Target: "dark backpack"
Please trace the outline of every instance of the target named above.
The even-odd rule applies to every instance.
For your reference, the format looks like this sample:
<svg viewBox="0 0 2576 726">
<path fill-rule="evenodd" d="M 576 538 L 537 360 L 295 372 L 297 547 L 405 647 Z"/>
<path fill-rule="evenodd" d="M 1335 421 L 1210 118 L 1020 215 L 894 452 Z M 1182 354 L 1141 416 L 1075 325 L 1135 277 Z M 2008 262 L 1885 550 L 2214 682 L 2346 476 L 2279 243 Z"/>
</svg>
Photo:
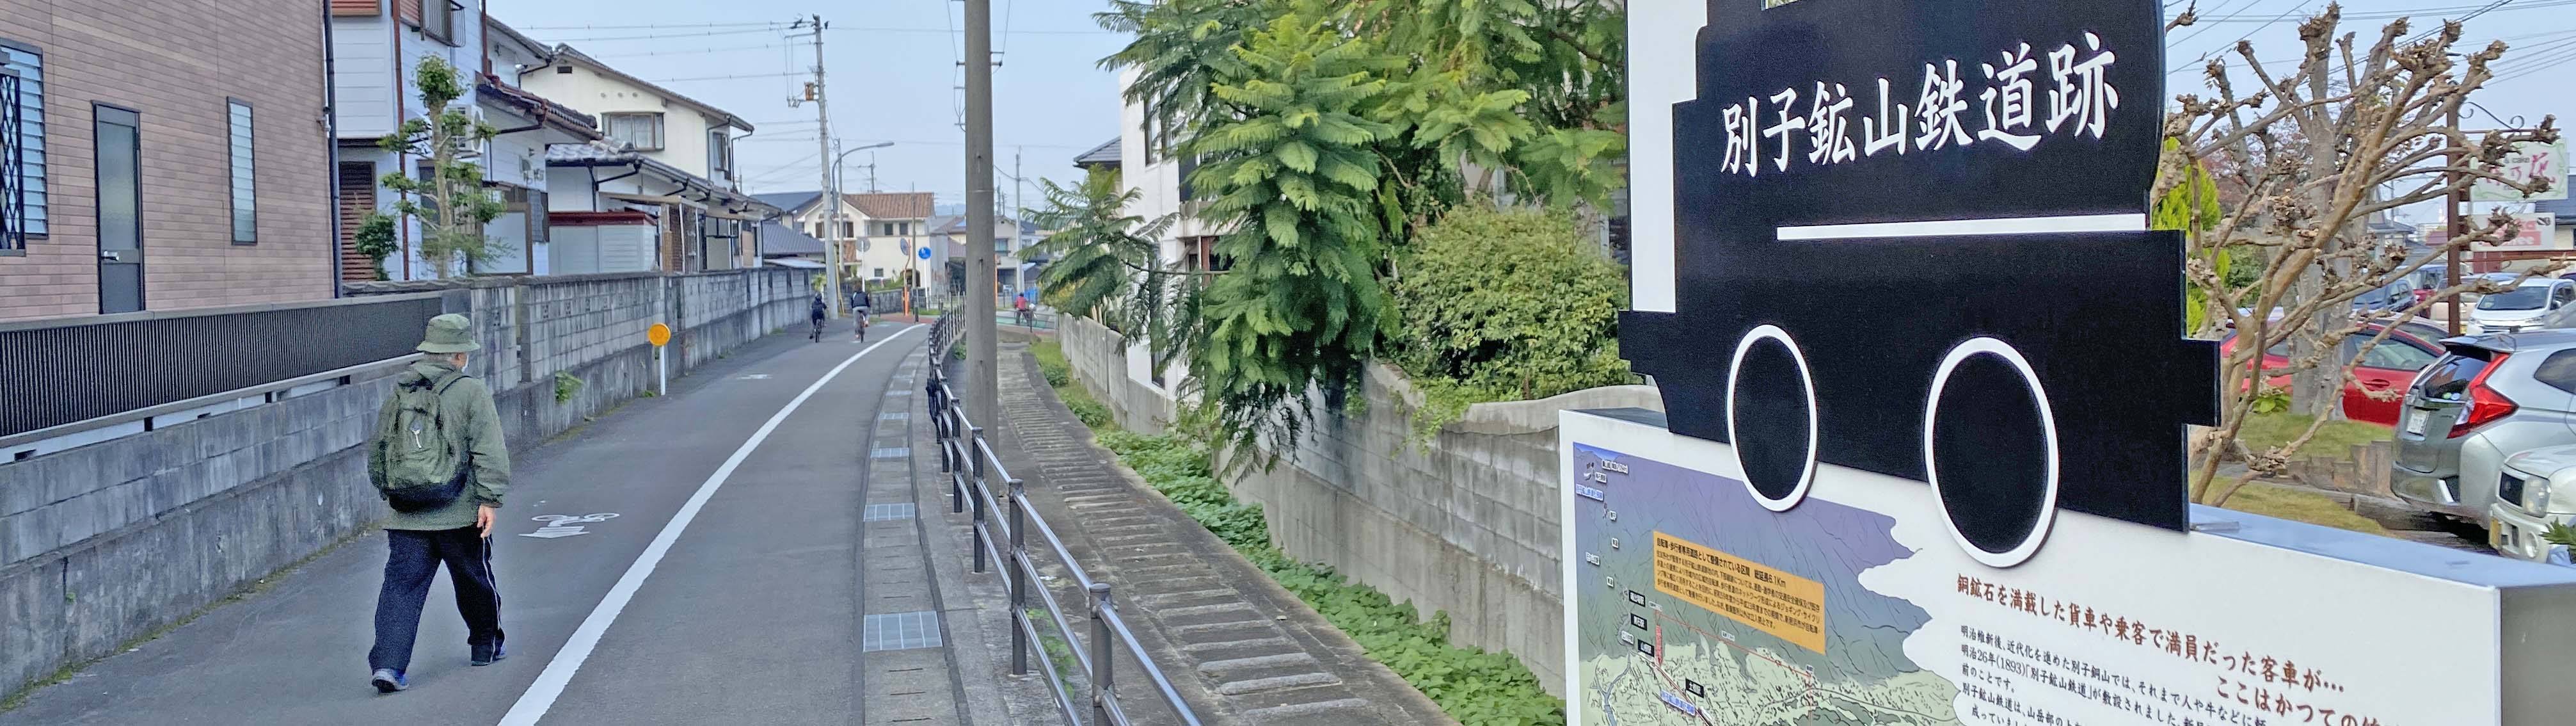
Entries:
<svg viewBox="0 0 2576 726">
<path fill-rule="evenodd" d="M 443 380 L 396 387 L 392 415 L 383 431 L 385 454 L 385 480 L 378 485 L 389 506 L 400 512 L 419 512 L 443 507 L 462 495 L 465 483 L 464 452 L 452 444 L 445 429 L 454 424 L 443 409 L 443 392 L 468 376 L 457 374 Z"/>
</svg>

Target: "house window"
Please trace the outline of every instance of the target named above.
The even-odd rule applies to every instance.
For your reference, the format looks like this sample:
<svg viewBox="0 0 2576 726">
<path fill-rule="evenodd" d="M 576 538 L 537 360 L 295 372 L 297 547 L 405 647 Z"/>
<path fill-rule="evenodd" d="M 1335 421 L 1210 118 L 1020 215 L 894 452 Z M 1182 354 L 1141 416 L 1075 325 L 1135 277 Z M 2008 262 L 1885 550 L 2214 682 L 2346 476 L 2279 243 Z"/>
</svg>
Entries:
<svg viewBox="0 0 2576 726">
<path fill-rule="evenodd" d="M 841 227 L 839 236 L 844 239 L 857 237 L 855 230 L 855 222 L 849 221 L 840 222 Z"/>
<path fill-rule="evenodd" d="M 873 277 L 879 279 L 886 278 L 886 268 L 878 267 L 873 269 Z"/>
<path fill-rule="evenodd" d="M 231 241 L 236 244 L 253 244 L 257 242 L 257 217 L 253 109 L 247 102 L 231 99 L 228 103 L 231 219 Z"/>
<path fill-rule="evenodd" d="M 1156 108 L 1148 102 L 1142 105 L 1143 117 L 1141 128 L 1143 136 L 1142 163 L 1146 165 L 1154 164 L 1157 160 L 1156 151 L 1159 147 L 1156 118 Z"/>
<path fill-rule="evenodd" d="M 606 134 L 611 141 L 641 151 L 657 151 L 663 149 L 663 115 L 659 113 L 617 113 L 604 115 Z"/>
<path fill-rule="evenodd" d="M 454 20 L 456 7 L 448 0 L 416 0 L 422 4 L 421 28 L 424 34 L 443 43 L 454 45 Z"/>
<path fill-rule="evenodd" d="M 710 176 L 717 179 L 730 179 L 732 155 L 729 143 L 730 139 L 726 131 L 721 129 L 710 130 L 708 141 Z"/>
<path fill-rule="evenodd" d="M 47 234 L 47 205 L 43 65 L 42 55 L 32 47 L 0 39 L 0 255 L 23 254 L 28 236 Z"/>
</svg>

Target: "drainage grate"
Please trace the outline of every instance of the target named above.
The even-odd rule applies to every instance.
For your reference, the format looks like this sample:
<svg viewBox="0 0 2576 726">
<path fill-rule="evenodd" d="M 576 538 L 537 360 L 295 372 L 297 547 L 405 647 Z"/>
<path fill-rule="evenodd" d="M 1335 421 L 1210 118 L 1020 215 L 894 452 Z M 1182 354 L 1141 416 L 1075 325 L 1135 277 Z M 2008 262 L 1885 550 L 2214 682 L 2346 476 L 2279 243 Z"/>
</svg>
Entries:
<svg viewBox="0 0 2576 726">
<path fill-rule="evenodd" d="M 866 507 L 864 513 L 864 521 L 880 521 L 912 519 L 916 514 L 916 504 L 909 502 L 901 503 L 871 504 Z"/>
<path fill-rule="evenodd" d="M 897 390 L 889 391 L 886 395 L 889 397 L 910 396 L 913 392 L 909 389 L 899 389 Z"/>
<path fill-rule="evenodd" d="M 910 457 L 910 447 L 891 447 L 889 448 L 875 448 L 872 452 L 872 458 L 883 459 L 897 459 Z"/>
<path fill-rule="evenodd" d="M 905 421 L 909 419 L 909 412 L 887 412 L 880 415 L 879 420 L 886 421 Z"/>
<path fill-rule="evenodd" d="M 863 652 L 939 647 L 943 645 L 936 612 L 926 611 L 865 615 L 863 625 Z"/>
</svg>

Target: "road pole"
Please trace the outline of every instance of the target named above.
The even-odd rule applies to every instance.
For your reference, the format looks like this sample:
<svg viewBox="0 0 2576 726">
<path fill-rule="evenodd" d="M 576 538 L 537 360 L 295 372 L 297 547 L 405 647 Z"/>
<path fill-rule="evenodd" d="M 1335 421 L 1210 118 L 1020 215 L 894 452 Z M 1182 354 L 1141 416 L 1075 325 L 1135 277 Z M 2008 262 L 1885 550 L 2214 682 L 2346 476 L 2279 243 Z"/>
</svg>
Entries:
<svg viewBox="0 0 2576 726">
<path fill-rule="evenodd" d="M 969 354 L 969 392 L 966 400 L 970 419 L 983 422 L 998 421 L 997 339 L 993 285 L 996 281 L 994 239 L 995 216 L 992 114 L 991 0 L 964 0 L 966 108 L 966 209 L 970 267 L 966 305 Z"/>
<path fill-rule="evenodd" d="M 2465 188 L 2461 186 L 2458 171 L 2445 171 L 2446 184 L 2456 189 L 2445 196 L 2444 217 L 2447 237 L 2445 245 L 2446 263 L 2444 290 L 2450 290 L 2457 287 L 2461 278 L 2462 256 L 2457 241 L 2465 236 L 2464 221 L 2459 215 L 2459 209 L 2466 196 Z M 2460 296 L 2454 291 L 2447 300 L 2448 314 L 2447 333 L 2452 336 L 2462 335 L 2463 329 Z M 2448 124 L 2455 130 L 2460 126 L 2459 109 L 2455 106 L 2448 112 Z M 2448 166 L 2457 169 L 2463 161 L 2463 154 L 2455 151 L 2447 156 Z"/>
<path fill-rule="evenodd" d="M 826 234 L 827 271 L 825 285 L 827 316 L 838 318 L 841 297 L 840 285 L 842 270 L 840 228 L 840 212 L 841 200 L 835 167 L 837 160 L 832 152 L 833 136 L 828 114 L 828 105 L 825 85 L 824 34 L 825 25 L 818 14 L 810 17 L 814 58 L 812 99 L 815 103 L 818 116 L 818 153 L 823 161 L 821 193 L 831 195 L 826 201 L 829 211 Z"/>
</svg>

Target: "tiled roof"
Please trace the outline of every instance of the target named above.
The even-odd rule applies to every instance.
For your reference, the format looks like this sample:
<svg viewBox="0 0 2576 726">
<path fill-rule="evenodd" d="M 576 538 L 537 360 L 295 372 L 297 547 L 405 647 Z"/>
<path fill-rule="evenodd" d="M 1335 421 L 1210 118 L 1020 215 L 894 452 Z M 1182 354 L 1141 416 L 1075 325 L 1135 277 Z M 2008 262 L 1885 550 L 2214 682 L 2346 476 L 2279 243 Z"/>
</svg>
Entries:
<svg viewBox="0 0 2576 726">
<path fill-rule="evenodd" d="M 493 77 L 486 75 L 476 85 L 477 102 L 490 101 L 510 107 L 527 116 L 536 117 L 542 112 L 548 123 L 587 139 L 602 138 L 595 117 L 523 89 L 498 83 Z"/>
<path fill-rule="evenodd" d="M 1120 137 L 1112 139 L 1074 158 L 1075 166 L 1110 165 L 1120 165 L 1122 150 Z"/>
<path fill-rule="evenodd" d="M 844 198 L 862 214 L 871 219 L 927 219 L 933 215 L 933 194 L 928 192 L 910 192 L 892 193 L 877 193 L 845 194 Z"/>
<path fill-rule="evenodd" d="M 760 230 L 760 254 L 764 256 L 774 256 L 808 254 L 824 254 L 825 248 L 824 243 L 796 229 L 773 220 L 762 223 Z"/>
<path fill-rule="evenodd" d="M 821 197 L 821 192 L 801 191 L 799 192 L 780 192 L 756 194 L 752 195 L 755 199 L 790 212 L 799 210 Z"/>
</svg>

